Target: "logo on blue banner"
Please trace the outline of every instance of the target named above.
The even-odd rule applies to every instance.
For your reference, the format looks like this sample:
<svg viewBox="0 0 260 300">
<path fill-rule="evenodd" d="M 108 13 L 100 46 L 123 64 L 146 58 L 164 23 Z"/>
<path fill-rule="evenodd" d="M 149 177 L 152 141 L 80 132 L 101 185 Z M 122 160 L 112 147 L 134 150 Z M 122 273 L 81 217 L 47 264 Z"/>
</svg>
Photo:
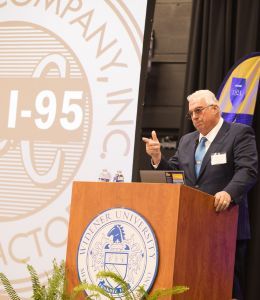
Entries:
<svg viewBox="0 0 260 300">
<path fill-rule="evenodd" d="M 238 106 L 242 103 L 245 98 L 246 94 L 246 80 L 245 78 L 241 78 L 234 77 L 232 80 L 230 91 L 230 97 L 233 107 L 237 107 Z"/>
</svg>

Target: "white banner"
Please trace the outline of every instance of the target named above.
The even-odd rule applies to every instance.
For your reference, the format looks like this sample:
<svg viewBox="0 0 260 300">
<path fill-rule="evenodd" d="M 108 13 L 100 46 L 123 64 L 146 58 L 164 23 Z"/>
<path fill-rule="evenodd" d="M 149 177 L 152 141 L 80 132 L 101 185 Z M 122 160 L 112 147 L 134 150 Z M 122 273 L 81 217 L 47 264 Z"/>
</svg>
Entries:
<svg viewBox="0 0 260 300">
<path fill-rule="evenodd" d="M 141 61 L 147 0 L 97 0 L 93 1 L 73 0 L 0 0 L 0 99 L 1 103 L 0 118 L 1 131 L 0 136 L 0 268 L 11 280 L 15 288 L 23 294 L 30 294 L 31 284 L 25 263 L 32 264 L 43 278 L 51 268 L 53 258 L 60 260 L 65 257 L 72 180 L 97 181 L 103 168 L 107 169 L 112 178 L 117 170 L 121 170 L 126 181 L 131 181 Z"/>
</svg>

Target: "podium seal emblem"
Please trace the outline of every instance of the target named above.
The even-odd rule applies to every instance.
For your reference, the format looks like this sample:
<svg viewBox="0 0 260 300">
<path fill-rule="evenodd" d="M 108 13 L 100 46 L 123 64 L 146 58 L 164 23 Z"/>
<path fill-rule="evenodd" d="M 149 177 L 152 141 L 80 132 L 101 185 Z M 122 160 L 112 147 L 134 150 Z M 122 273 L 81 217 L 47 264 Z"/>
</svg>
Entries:
<svg viewBox="0 0 260 300">
<path fill-rule="evenodd" d="M 82 282 L 92 283 L 97 285 L 115 298 L 122 298 L 123 292 L 121 288 L 116 282 L 109 278 L 97 279 L 96 274 L 101 271 L 109 271 L 121 276 L 127 284 L 130 292 L 135 293 L 138 287 L 143 286 L 147 292 L 150 290 L 156 277 L 159 257 L 157 240 L 151 227 L 143 217 L 135 211 L 124 208 L 114 208 L 105 211 L 94 218 L 87 226 L 82 236 L 78 247 L 77 264 L 79 280 Z"/>
</svg>

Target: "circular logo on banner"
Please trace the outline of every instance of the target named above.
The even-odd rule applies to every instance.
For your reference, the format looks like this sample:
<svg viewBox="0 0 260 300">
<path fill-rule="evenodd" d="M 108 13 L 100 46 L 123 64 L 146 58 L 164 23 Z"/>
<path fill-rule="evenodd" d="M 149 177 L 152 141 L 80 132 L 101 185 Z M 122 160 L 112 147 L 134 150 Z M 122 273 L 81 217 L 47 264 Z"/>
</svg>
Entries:
<svg viewBox="0 0 260 300">
<path fill-rule="evenodd" d="M 84 70 L 79 61 L 69 46 L 57 35 L 43 27 L 27 22 L 10 21 L 0 23 L 0 72 L 1 94 L 1 134 L 5 139 L 0 140 L 0 158 L 1 162 L 0 175 L 0 222 L 17 220 L 31 215 L 45 207 L 54 200 L 71 182 L 79 168 L 86 151 L 91 123 L 91 109 L 90 90 Z"/>
<path fill-rule="evenodd" d="M 53 269 L 52 258 L 64 258 L 66 250 L 72 180 L 87 181 L 97 180 L 102 169 L 106 168 L 112 174 L 121 169 L 127 182 L 131 180 L 135 125 L 143 44 L 143 34 L 147 1 L 91 1 L 78 0 L 64 1 L 26 0 L 0 1 L 0 83 L 1 88 L 0 135 L 0 268 L 8 277 L 15 289 L 19 291 L 22 298 L 29 298 L 31 294 L 31 281 L 24 265 L 26 263 L 36 266 L 41 282 L 45 285 L 48 279 L 47 274 Z M 0 299 L 4 293 L 0 288 Z"/>
<path fill-rule="evenodd" d="M 103 212 L 94 219 L 88 225 L 82 236 L 78 249 L 77 262 L 78 273 L 80 281 L 95 284 L 114 297 L 119 298 L 123 297 L 123 292 L 119 284 L 109 278 L 102 278 L 97 279 L 96 274 L 101 271 L 109 271 L 121 276 L 128 285 L 130 291 L 134 293 L 138 287 L 143 286 L 147 292 L 150 290 L 157 274 L 158 260 L 159 255 L 157 241 L 154 233 L 152 229 L 145 219 L 139 214 L 133 210 L 122 208 L 114 208 Z"/>
</svg>

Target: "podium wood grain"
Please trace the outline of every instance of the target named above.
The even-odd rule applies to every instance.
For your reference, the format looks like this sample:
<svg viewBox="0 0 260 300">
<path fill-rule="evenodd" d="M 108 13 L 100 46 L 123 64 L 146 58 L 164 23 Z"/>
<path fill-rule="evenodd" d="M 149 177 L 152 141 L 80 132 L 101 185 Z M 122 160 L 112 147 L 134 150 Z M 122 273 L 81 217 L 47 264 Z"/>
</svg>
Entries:
<svg viewBox="0 0 260 300">
<path fill-rule="evenodd" d="M 77 251 L 83 233 L 92 219 L 105 210 L 116 207 L 122 207 L 134 210 L 146 219 L 154 231 L 158 242 L 159 252 L 159 262 L 158 273 L 152 289 L 171 287 L 175 285 L 186 285 L 191 289 L 187 292 L 173 297 L 171 299 L 208 300 L 227 300 L 231 299 L 232 284 L 238 208 L 234 207 L 222 213 L 215 213 L 213 206 L 213 197 L 207 194 L 183 185 L 136 183 L 120 183 L 74 182 L 73 186 L 70 216 L 66 262 L 68 279 L 68 289 L 70 290 L 79 283 L 77 268 Z"/>
</svg>

